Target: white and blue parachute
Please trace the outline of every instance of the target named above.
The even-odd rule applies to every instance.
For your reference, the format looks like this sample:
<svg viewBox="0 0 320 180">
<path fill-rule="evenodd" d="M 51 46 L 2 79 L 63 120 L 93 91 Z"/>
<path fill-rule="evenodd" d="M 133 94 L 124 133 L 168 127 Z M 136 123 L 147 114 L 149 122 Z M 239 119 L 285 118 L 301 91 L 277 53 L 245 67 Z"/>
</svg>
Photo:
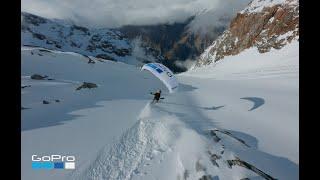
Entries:
<svg viewBox="0 0 320 180">
<path fill-rule="evenodd" d="M 168 89 L 170 93 L 172 93 L 176 91 L 178 87 L 179 83 L 177 79 L 174 75 L 172 71 L 168 68 L 162 64 L 158 63 L 147 63 L 140 69 L 143 70 L 147 70 L 149 71 L 159 79 L 163 82 Z"/>
</svg>

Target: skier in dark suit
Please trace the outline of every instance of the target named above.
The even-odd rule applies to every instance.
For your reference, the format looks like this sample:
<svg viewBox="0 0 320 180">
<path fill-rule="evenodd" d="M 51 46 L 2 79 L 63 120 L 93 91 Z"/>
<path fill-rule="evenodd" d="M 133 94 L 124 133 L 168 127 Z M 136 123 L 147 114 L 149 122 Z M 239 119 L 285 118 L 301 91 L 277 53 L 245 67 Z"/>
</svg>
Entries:
<svg viewBox="0 0 320 180">
<path fill-rule="evenodd" d="M 154 96 L 152 103 L 156 103 L 155 102 L 157 103 L 161 97 L 161 90 L 158 91 L 154 93 L 151 92 L 152 96 L 153 94 Z"/>
</svg>

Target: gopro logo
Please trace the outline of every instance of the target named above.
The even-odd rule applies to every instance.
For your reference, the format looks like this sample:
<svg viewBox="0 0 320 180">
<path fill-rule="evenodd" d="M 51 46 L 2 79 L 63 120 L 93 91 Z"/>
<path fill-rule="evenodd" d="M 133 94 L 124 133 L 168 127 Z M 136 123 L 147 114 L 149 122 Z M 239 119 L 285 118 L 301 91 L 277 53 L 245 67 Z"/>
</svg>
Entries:
<svg viewBox="0 0 320 180">
<path fill-rule="evenodd" d="M 58 155 L 54 154 L 56 155 L 46 155 L 42 156 L 36 155 L 32 155 L 31 160 L 32 158 L 32 168 L 35 169 L 75 169 L 75 156 L 70 156 Z"/>
</svg>

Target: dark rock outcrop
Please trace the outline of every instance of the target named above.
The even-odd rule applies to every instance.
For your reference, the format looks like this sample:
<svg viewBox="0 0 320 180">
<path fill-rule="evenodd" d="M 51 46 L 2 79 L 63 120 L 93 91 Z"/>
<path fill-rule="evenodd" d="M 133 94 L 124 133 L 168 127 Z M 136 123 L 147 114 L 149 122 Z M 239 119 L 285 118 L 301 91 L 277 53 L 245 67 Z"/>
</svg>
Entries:
<svg viewBox="0 0 320 180">
<path fill-rule="evenodd" d="M 96 55 L 96 58 L 99 58 L 112 61 L 116 62 L 118 60 L 116 60 L 112 57 L 106 54 L 100 54 Z"/>
<path fill-rule="evenodd" d="M 87 89 L 96 88 L 98 87 L 96 84 L 87 82 L 84 82 L 82 85 L 75 89 L 78 90 L 79 90 L 83 88 L 89 88 Z"/>
<path fill-rule="evenodd" d="M 48 77 L 49 76 L 44 75 L 46 76 L 44 76 L 37 74 L 33 74 L 31 77 L 31 79 L 38 80 L 42 80 Z"/>
<path fill-rule="evenodd" d="M 46 36 L 42 34 L 36 33 L 31 34 L 34 35 L 32 36 L 38 39 L 42 40 L 46 39 Z"/>
<path fill-rule="evenodd" d="M 39 26 L 41 24 L 48 22 L 46 21 L 47 20 L 41 17 L 37 16 L 27 13 L 23 12 L 22 14 L 23 18 L 23 22 L 24 21 L 27 23 L 34 24 L 32 25 Z"/>
<path fill-rule="evenodd" d="M 227 162 L 230 168 L 232 168 L 232 166 L 236 166 L 235 165 L 243 167 L 248 169 L 254 172 L 262 177 L 267 180 L 277 180 L 254 166 L 238 158 L 234 159 L 236 160 L 227 160 Z"/>
<path fill-rule="evenodd" d="M 50 102 L 45 100 L 43 100 L 43 104 L 50 104 Z"/>
<path fill-rule="evenodd" d="M 198 179 L 200 180 L 213 180 L 212 176 L 210 175 L 204 175 L 200 178 Z"/>
<path fill-rule="evenodd" d="M 26 86 L 21 86 L 21 89 L 23 89 L 27 87 L 31 87 L 31 85 L 24 85 Z"/>
</svg>

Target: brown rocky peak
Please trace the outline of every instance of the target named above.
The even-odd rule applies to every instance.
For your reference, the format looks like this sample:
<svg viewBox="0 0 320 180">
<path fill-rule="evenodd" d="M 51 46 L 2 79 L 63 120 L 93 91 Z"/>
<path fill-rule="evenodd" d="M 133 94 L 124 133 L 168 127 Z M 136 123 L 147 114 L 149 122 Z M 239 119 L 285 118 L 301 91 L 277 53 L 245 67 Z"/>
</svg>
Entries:
<svg viewBox="0 0 320 180">
<path fill-rule="evenodd" d="M 238 54 L 247 48 L 256 47 L 260 53 L 268 52 L 272 48 L 279 49 L 288 43 L 290 43 L 294 38 L 298 39 L 299 19 L 299 4 L 298 0 L 253 0 L 243 11 L 239 12 L 231 22 L 228 30 L 227 30 L 202 54 L 197 62 L 196 66 L 200 66 L 212 63 L 218 61 L 226 56 Z"/>
</svg>

